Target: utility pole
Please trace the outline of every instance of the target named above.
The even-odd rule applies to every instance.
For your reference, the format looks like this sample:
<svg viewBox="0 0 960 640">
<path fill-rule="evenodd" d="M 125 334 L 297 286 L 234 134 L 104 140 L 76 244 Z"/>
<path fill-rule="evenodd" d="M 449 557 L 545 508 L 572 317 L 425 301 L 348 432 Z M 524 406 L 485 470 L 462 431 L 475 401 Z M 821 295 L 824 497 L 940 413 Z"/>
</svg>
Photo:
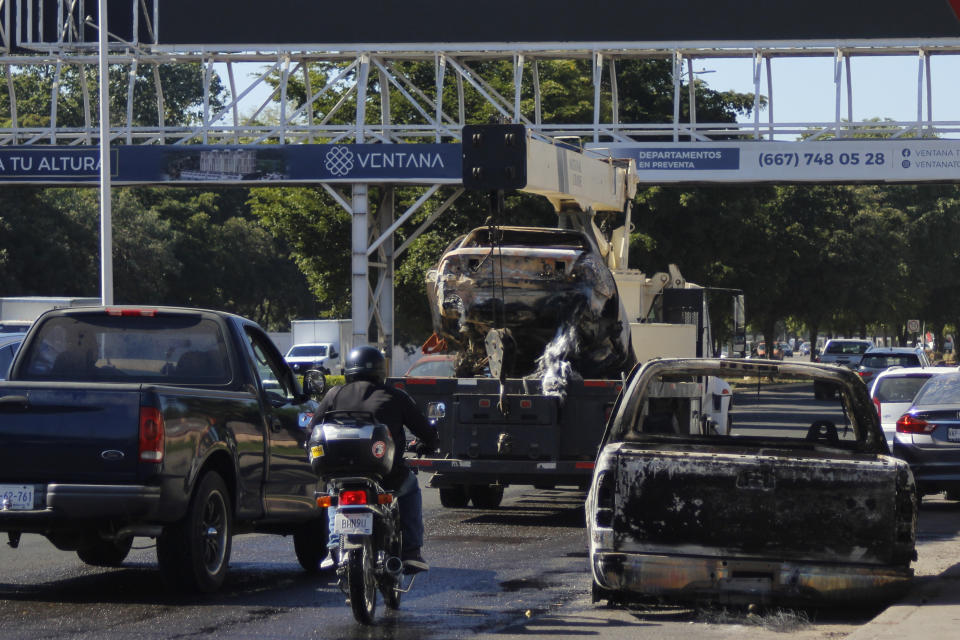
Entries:
<svg viewBox="0 0 960 640">
<path fill-rule="evenodd" d="M 98 26 L 99 38 L 99 90 L 100 112 L 100 199 L 101 225 L 101 301 L 103 305 L 113 305 L 112 235 L 111 204 L 111 166 L 110 145 L 108 53 L 107 48 L 108 33 L 107 16 L 107 0 L 99 0 Z"/>
</svg>

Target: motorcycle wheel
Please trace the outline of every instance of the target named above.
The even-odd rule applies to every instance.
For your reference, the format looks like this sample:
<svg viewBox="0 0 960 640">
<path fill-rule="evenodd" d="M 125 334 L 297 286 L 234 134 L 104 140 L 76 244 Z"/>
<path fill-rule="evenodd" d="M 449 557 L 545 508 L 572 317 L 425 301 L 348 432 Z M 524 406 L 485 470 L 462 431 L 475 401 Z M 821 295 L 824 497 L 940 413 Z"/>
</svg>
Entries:
<svg viewBox="0 0 960 640">
<path fill-rule="evenodd" d="M 356 620 L 361 624 L 370 625 L 373 621 L 376 605 L 377 586 L 374 571 L 371 543 L 368 537 L 364 542 L 362 548 L 349 550 L 349 557 L 347 563 L 347 573 L 348 591 L 352 611 Z"/>
</svg>

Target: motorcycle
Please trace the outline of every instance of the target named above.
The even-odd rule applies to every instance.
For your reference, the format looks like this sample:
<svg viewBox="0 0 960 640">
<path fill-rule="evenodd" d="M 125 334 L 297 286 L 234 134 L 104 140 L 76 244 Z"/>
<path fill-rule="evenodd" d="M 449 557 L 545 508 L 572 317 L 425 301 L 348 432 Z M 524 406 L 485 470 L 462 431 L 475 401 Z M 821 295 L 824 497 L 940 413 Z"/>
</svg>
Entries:
<svg viewBox="0 0 960 640">
<path fill-rule="evenodd" d="M 385 606 L 398 610 L 402 594 L 412 589 L 415 575 L 405 576 L 401 559 L 402 541 L 398 504 L 394 493 L 383 488 L 379 482 L 392 466 L 395 449 L 388 427 L 376 422 L 370 413 L 355 411 L 331 411 L 315 426 L 308 445 L 311 465 L 324 482 L 326 491 L 317 495 L 317 506 L 334 509 L 331 533 L 339 538 L 336 549 L 336 573 L 339 587 L 348 597 L 355 619 L 362 624 L 372 624 L 376 610 L 378 590 L 382 595 Z"/>
</svg>

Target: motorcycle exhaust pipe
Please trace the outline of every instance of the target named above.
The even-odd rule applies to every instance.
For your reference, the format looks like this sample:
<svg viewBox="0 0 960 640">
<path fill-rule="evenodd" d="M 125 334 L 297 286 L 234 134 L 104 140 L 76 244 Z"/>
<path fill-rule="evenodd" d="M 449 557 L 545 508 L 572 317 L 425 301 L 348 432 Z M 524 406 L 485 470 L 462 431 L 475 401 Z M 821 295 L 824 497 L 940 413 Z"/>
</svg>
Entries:
<svg viewBox="0 0 960 640">
<path fill-rule="evenodd" d="M 385 562 L 384 567 L 389 573 L 396 575 L 401 573 L 403 569 L 403 564 L 401 558 L 394 556 L 392 556 L 387 558 Z"/>
</svg>

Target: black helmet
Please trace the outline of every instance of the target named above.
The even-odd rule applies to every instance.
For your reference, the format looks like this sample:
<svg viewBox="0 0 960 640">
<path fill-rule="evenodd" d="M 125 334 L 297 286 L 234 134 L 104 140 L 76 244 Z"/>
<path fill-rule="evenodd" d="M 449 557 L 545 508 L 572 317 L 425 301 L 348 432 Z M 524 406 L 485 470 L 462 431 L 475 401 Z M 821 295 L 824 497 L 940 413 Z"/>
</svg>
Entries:
<svg viewBox="0 0 960 640">
<path fill-rule="evenodd" d="M 376 348 L 368 345 L 364 345 L 351 350 L 346 359 L 344 372 L 347 382 L 352 382 L 358 380 L 366 380 L 378 384 L 382 384 L 386 376 L 386 367 L 384 355 Z"/>
</svg>

